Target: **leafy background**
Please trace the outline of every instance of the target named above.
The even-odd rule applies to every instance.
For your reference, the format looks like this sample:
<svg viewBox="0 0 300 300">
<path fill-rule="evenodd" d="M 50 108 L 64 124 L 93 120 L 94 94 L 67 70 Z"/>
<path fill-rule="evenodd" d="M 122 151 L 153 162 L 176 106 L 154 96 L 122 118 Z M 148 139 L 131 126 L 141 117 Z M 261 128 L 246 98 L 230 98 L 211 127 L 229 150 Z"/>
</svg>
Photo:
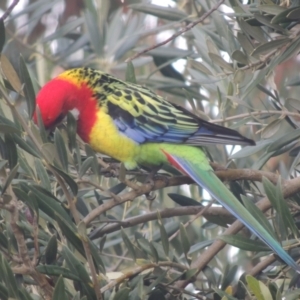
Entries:
<svg viewBox="0 0 300 300">
<path fill-rule="evenodd" d="M 208 147 L 207 152 L 218 175 L 255 216 L 286 246 L 296 261 L 299 257 L 298 238 L 298 223 L 300 181 L 298 177 L 299 149 L 299 60 L 300 38 L 299 33 L 300 1 L 207 1 L 197 0 L 165 1 L 165 7 L 146 1 L 72 0 L 28 1 L 1 1 L 0 8 L 4 13 L 0 23 L 1 76 L 0 81 L 0 172 L 1 176 L 0 221 L 0 299 L 283 299 L 299 299 L 298 275 L 278 261 L 263 244 L 216 203 L 212 204 L 210 197 L 187 178 L 170 169 L 161 171 L 165 177 L 155 177 L 153 184 L 145 183 L 148 171 L 127 172 L 108 158 L 95 153 L 76 136 L 76 122 L 71 116 L 52 133 L 46 132 L 41 123 L 38 128 L 31 120 L 35 105 L 35 95 L 43 84 L 65 69 L 80 66 L 89 66 L 106 71 L 120 78 L 146 85 L 168 99 L 189 109 L 204 119 L 236 129 L 258 143 L 252 147 Z M 177 33 L 177 37 L 159 47 L 154 46 Z M 205 210 L 200 203 L 208 206 Z"/>
</svg>

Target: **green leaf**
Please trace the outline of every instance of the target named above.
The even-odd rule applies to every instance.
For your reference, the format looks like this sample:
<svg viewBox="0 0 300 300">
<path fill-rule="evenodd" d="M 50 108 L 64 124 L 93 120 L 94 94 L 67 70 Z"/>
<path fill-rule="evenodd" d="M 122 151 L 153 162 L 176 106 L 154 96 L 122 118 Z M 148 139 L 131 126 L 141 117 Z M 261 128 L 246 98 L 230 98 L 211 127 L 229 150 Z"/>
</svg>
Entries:
<svg viewBox="0 0 300 300">
<path fill-rule="evenodd" d="M 158 224 L 160 232 L 162 245 L 163 247 L 164 252 L 167 257 L 169 256 L 169 242 L 167 233 L 165 228 L 161 220 L 160 215 L 159 217 L 159 221 L 158 219 L 159 223 Z"/>
<path fill-rule="evenodd" d="M 57 276 L 57 277 L 61 275 L 65 278 L 72 279 L 70 280 L 75 280 L 79 281 L 80 279 L 80 278 L 67 268 L 54 265 L 38 265 L 36 268 L 39 273 L 45 274 L 49 276 Z"/>
<path fill-rule="evenodd" d="M 54 135 L 54 140 L 57 153 L 58 153 L 59 159 L 64 171 L 67 172 L 68 172 L 68 160 L 67 151 L 65 146 L 65 142 L 58 128 L 56 128 Z"/>
<path fill-rule="evenodd" d="M 44 142 L 44 144 L 48 142 L 47 135 L 44 124 L 41 114 L 39 106 L 37 106 L 36 109 L 37 122 L 39 130 L 40 137 L 42 141 L 43 144 Z"/>
<path fill-rule="evenodd" d="M 121 289 L 115 294 L 115 297 L 114 295 L 113 300 L 126 300 L 130 299 L 127 297 L 129 297 L 130 289 L 126 287 Z"/>
<path fill-rule="evenodd" d="M 265 228 L 274 239 L 278 239 L 277 238 L 271 225 L 266 217 L 263 213 L 250 199 L 243 195 L 241 195 L 244 205 L 251 215 Z"/>
<path fill-rule="evenodd" d="M 36 104 L 35 102 L 36 96 L 35 98 L 35 93 L 31 79 L 30 75 L 27 68 L 26 64 L 22 56 L 21 54 L 19 63 L 21 78 L 22 80 L 25 85 L 24 88 L 24 92 L 27 104 L 28 110 L 28 114 L 30 119 L 32 118 L 35 108 Z"/>
<path fill-rule="evenodd" d="M 187 234 L 186 229 L 182 223 L 180 223 L 180 235 L 181 245 L 184 253 L 187 258 L 187 255 L 190 249 L 190 242 Z"/>
<path fill-rule="evenodd" d="M 258 240 L 254 241 L 239 234 L 235 234 L 237 235 L 222 235 L 217 237 L 217 239 L 223 240 L 225 242 L 240 249 L 248 251 L 258 251 L 256 252 L 263 251 L 270 251 L 270 248 L 268 247 L 262 242 Z"/>
<path fill-rule="evenodd" d="M 280 47 L 287 44 L 292 40 L 288 38 L 283 38 L 281 39 L 273 40 L 269 42 L 262 44 L 255 48 L 251 54 L 251 56 L 261 55 L 279 48 Z"/>
<path fill-rule="evenodd" d="M 126 82 L 134 83 L 135 84 L 137 83 L 135 73 L 134 67 L 132 62 L 128 62 L 127 65 L 125 78 Z"/>
<path fill-rule="evenodd" d="M 8 81 L 14 90 L 18 93 L 22 94 L 22 85 L 18 75 L 15 70 L 14 68 L 8 59 L 4 54 L 1 54 L 1 68 L 3 73 L 5 77 Z M 1 35 L 1 28 L 0 30 L 0 37 Z M 1 53 L 1 49 L 0 51 Z"/>
<path fill-rule="evenodd" d="M 1 269 L 5 278 L 5 282 L 8 289 L 8 293 L 11 298 L 19 299 L 18 298 L 18 288 L 16 280 L 10 266 L 5 258 L 1 255 Z"/>
<path fill-rule="evenodd" d="M 52 299 L 55 300 L 59 299 L 62 300 L 68 300 L 69 298 L 66 293 L 65 289 L 64 280 L 62 276 L 63 275 L 60 275 L 55 285 L 55 287 L 53 293 Z"/>
<path fill-rule="evenodd" d="M 17 165 L 18 161 L 18 154 L 16 146 L 16 144 L 13 139 L 11 135 L 7 134 L 5 134 L 5 144 L 7 151 L 7 157 L 9 164 L 9 168 L 12 169 Z M 1 124 L 0 126 L 1 128 Z"/>
<path fill-rule="evenodd" d="M 88 169 L 91 168 L 94 163 L 94 157 L 88 157 L 88 158 L 84 160 L 84 161 L 81 165 L 81 166 L 79 170 L 79 178 L 82 178 L 85 174 Z"/>
<path fill-rule="evenodd" d="M 41 182 L 41 186 L 43 187 L 50 192 L 51 190 L 51 183 L 47 172 L 41 160 L 36 158 L 35 161 L 35 165 L 36 171 Z"/>
<path fill-rule="evenodd" d="M 121 232 L 122 238 L 124 242 L 127 249 L 134 260 L 136 260 L 136 255 L 134 247 L 124 230 L 125 229 L 121 228 Z"/>
<path fill-rule="evenodd" d="M 75 118 L 72 113 L 68 112 L 67 117 L 67 130 L 68 138 L 70 145 L 71 150 L 76 148 L 76 138 L 77 126 L 77 122 Z"/>
<path fill-rule="evenodd" d="M 280 149 L 290 143 L 294 141 L 300 137 L 300 129 L 296 129 L 296 130 L 291 131 L 291 133 L 288 132 L 281 136 L 270 144 L 270 146 L 265 150 L 269 153 L 276 150 Z"/>
<path fill-rule="evenodd" d="M 262 282 L 259 281 L 252 276 L 250 275 L 246 275 L 246 279 L 247 285 L 250 290 L 254 295 L 257 300 L 265 300 L 272 299 L 271 293 L 269 296 L 271 296 L 266 298 L 265 299 L 266 292 L 264 288 L 262 286 Z"/>
<path fill-rule="evenodd" d="M 170 7 L 166 7 L 150 4 L 142 3 L 144 4 L 134 4 L 128 5 L 128 7 L 134 10 L 148 14 L 156 16 L 156 17 L 172 21 L 180 21 L 188 17 L 188 15 L 184 12 L 178 9 Z"/>
<path fill-rule="evenodd" d="M 8 187 L 11 183 L 17 173 L 19 166 L 19 164 L 16 164 L 15 166 L 10 172 L 3 186 L 1 193 L 1 195 L 3 195 Z"/>
<path fill-rule="evenodd" d="M 15 134 L 12 135 L 13 140 L 17 143 L 19 147 L 23 149 L 23 150 L 36 157 L 40 157 L 39 153 L 37 152 L 35 148 L 32 147 L 29 143 L 22 139 L 19 135 Z"/>
<path fill-rule="evenodd" d="M 168 193 L 168 196 L 176 203 L 182 206 L 204 206 L 201 203 L 191 198 L 187 197 L 183 195 L 172 193 Z"/>
<path fill-rule="evenodd" d="M 46 248 L 45 253 L 45 258 L 46 262 L 48 265 L 54 263 L 56 260 L 57 253 L 58 247 L 56 235 L 52 235 L 52 236 L 49 241 Z"/>
<path fill-rule="evenodd" d="M 66 182 L 69 186 L 72 191 L 73 195 L 76 196 L 78 192 L 78 186 L 76 182 L 66 173 L 56 167 L 52 165 L 52 166 L 55 170 Z"/>
<path fill-rule="evenodd" d="M 6 35 L 5 34 L 5 30 L 4 21 L 1 17 L 0 20 L 0 56 L 3 49 L 5 42 Z"/>
<path fill-rule="evenodd" d="M 277 213 L 282 220 L 282 224 L 286 227 L 286 233 L 288 233 L 288 228 L 292 231 L 296 238 L 298 235 L 298 230 L 292 215 L 286 202 L 284 199 L 281 184 L 281 177 L 279 177 L 276 188 L 266 177 L 263 177 L 263 185 L 268 198 L 274 207 L 277 212 Z"/>
</svg>

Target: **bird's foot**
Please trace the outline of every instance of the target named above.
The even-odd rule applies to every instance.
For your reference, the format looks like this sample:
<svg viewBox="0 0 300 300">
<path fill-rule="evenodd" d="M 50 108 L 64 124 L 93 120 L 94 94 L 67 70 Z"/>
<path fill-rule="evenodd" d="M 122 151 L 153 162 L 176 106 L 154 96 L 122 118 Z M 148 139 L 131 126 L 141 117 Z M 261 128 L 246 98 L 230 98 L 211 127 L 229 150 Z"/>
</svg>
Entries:
<svg viewBox="0 0 300 300">
<path fill-rule="evenodd" d="M 155 173 L 157 174 L 149 174 L 146 179 L 145 182 L 146 184 L 150 184 L 153 188 L 155 184 L 155 181 L 163 181 L 165 186 L 168 186 L 169 184 L 169 176 L 165 174 L 159 174 Z"/>
<path fill-rule="evenodd" d="M 120 168 L 120 164 L 118 163 L 110 163 L 109 167 L 104 169 L 100 172 L 106 177 L 112 177 L 114 178 L 119 176 Z"/>
</svg>

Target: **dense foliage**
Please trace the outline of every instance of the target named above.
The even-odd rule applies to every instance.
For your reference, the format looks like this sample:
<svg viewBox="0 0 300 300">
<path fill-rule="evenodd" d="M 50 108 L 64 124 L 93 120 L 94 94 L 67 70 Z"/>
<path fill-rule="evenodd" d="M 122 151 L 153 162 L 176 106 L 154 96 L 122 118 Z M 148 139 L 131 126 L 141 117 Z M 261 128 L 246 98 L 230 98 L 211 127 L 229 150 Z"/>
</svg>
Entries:
<svg viewBox="0 0 300 300">
<path fill-rule="evenodd" d="M 35 96 L 41 86 L 64 69 L 81 66 L 89 66 L 103 70 L 123 79 L 145 85 L 170 100 L 187 108 L 205 119 L 237 130 L 258 143 L 251 147 L 206 147 L 207 152 L 218 175 L 247 208 L 288 250 L 296 261 L 299 257 L 297 217 L 300 209 L 299 146 L 300 131 L 299 127 L 300 109 L 299 89 L 300 9 L 298 1 L 216 1 L 194 0 L 165 1 L 173 6 L 159 6 L 143 0 L 63 0 L 29 0 L 25 4 L 21 1 L 1 1 L 0 6 L 5 15 L 0 19 L 0 44 L 1 60 L 0 83 L 0 162 L 1 186 L 0 209 L 0 299 L 9 299 L 275 299 L 298 299 L 300 294 L 298 287 L 299 276 L 278 260 L 263 243 L 245 229 L 224 209 L 211 201 L 209 195 L 173 169 L 165 167 L 151 182 L 147 181 L 148 170 L 129 171 L 108 157 L 95 153 L 76 136 L 76 122 L 72 114 L 52 132 L 45 130 L 41 121 L 38 126 L 31 121 L 35 106 Z M 172 36 L 177 34 L 159 47 L 154 46 Z"/>
</svg>

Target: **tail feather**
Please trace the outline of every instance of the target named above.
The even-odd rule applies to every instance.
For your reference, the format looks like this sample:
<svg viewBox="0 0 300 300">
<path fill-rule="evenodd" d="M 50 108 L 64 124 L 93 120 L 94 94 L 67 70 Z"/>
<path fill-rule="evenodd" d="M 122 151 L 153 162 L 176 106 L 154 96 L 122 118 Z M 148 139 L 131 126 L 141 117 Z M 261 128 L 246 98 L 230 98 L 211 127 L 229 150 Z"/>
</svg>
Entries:
<svg viewBox="0 0 300 300">
<path fill-rule="evenodd" d="M 199 164 L 187 160 L 174 155 L 170 155 L 176 166 L 182 171 L 188 175 L 198 184 L 209 192 L 221 204 L 239 220 L 269 246 L 285 263 L 291 267 L 298 273 L 300 273 L 300 268 L 294 260 L 270 234 L 247 210 L 223 184 L 215 174 L 211 171 L 203 170 Z"/>
</svg>

